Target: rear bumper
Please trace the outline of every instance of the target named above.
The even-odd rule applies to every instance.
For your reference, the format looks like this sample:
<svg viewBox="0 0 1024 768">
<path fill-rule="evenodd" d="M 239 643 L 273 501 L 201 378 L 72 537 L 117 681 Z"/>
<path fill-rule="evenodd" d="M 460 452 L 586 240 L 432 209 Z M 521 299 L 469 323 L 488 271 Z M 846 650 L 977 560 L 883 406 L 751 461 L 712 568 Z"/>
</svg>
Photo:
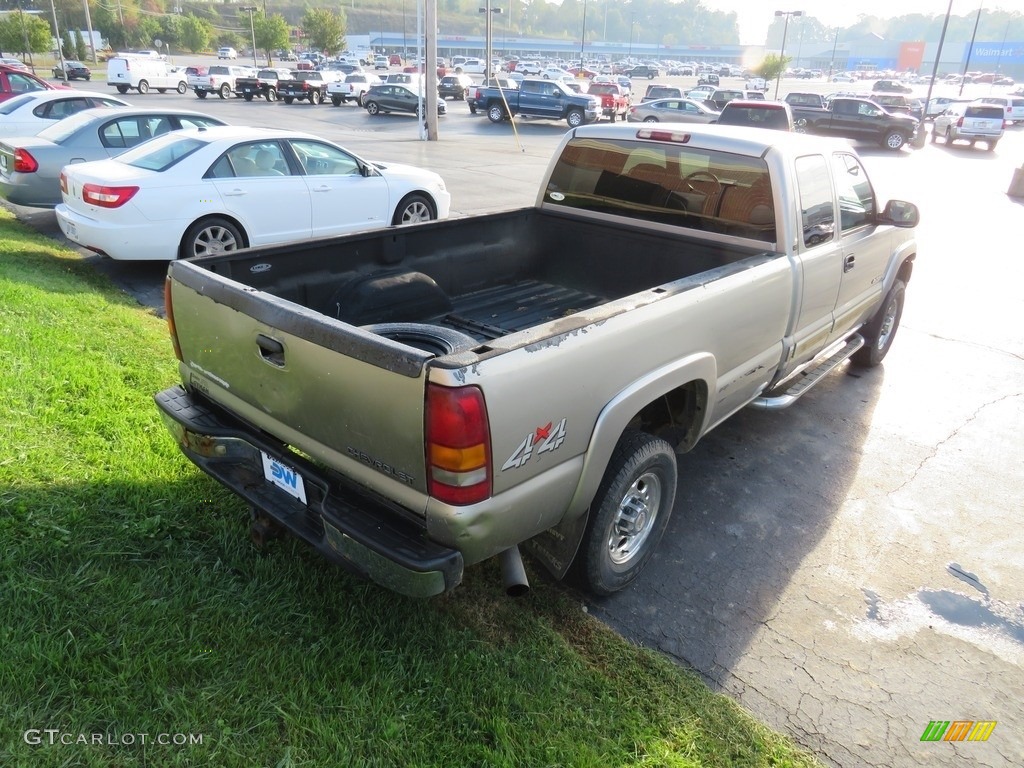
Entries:
<svg viewBox="0 0 1024 768">
<path fill-rule="evenodd" d="M 157 394 L 155 398 L 165 423 L 185 455 L 201 469 L 322 554 L 327 559 L 396 592 L 414 597 L 427 597 L 449 591 L 461 582 L 464 565 L 461 552 L 428 540 L 423 522 L 363 490 L 347 484 L 333 473 L 293 453 L 244 424 L 197 401 L 179 385 Z M 305 504 L 265 479 L 261 451 L 300 474 L 305 485 Z"/>
</svg>

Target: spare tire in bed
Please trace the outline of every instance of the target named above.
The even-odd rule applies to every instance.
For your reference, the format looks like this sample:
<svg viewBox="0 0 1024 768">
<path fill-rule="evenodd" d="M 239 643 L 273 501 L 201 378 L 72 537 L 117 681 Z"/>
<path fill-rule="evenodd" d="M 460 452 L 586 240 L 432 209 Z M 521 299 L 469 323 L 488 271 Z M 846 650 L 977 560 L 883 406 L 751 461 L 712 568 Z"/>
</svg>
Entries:
<svg viewBox="0 0 1024 768">
<path fill-rule="evenodd" d="M 381 323 L 359 326 L 364 330 L 407 345 L 438 356 L 442 356 L 469 349 L 477 345 L 479 341 L 462 332 L 431 324 L 394 322 L 396 323 Z"/>
</svg>

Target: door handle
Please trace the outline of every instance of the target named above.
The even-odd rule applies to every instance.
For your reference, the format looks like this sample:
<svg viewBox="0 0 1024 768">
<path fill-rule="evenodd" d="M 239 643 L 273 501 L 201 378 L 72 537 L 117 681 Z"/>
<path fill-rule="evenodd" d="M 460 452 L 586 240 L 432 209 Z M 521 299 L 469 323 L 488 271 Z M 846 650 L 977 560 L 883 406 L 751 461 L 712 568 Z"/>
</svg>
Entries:
<svg viewBox="0 0 1024 768">
<path fill-rule="evenodd" d="M 256 342 L 261 358 L 269 363 L 278 367 L 284 367 L 285 363 L 283 344 L 279 341 L 263 334 L 257 334 Z"/>
<path fill-rule="evenodd" d="M 844 265 L 843 269 L 844 273 L 851 271 L 855 266 L 855 256 L 851 254 L 846 256 L 844 260 Z"/>
<path fill-rule="evenodd" d="M 244 196 L 248 191 L 236 188 L 228 192 L 222 193 L 226 196 Z"/>
<path fill-rule="evenodd" d="M 312 191 L 317 192 L 326 192 L 331 191 L 332 187 L 325 184 L 319 186 L 312 189 Z"/>
</svg>

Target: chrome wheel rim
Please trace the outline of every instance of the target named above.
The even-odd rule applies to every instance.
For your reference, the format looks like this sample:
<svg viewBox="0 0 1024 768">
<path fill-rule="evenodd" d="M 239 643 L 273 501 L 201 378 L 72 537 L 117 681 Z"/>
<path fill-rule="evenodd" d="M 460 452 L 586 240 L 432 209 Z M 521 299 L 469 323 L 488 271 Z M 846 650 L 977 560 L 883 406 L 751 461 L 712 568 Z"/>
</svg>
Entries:
<svg viewBox="0 0 1024 768">
<path fill-rule="evenodd" d="M 619 508 L 611 524 L 607 545 L 610 560 L 616 566 L 625 566 L 638 556 L 653 529 L 662 501 L 663 489 L 661 479 L 656 473 L 648 471 L 635 480 L 619 503 Z"/>
<path fill-rule="evenodd" d="M 402 224 L 410 224 L 432 220 L 430 210 L 426 203 L 419 201 L 415 201 L 409 205 L 404 209 L 401 221 Z"/>
<path fill-rule="evenodd" d="M 886 307 L 885 314 L 882 321 L 876 344 L 877 349 L 880 351 L 886 348 L 895 326 L 895 321 L 898 309 L 898 303 L 894 297 Z"/>
<path fill-rule="evenodd" d="M 193 245 L 193 251 L 196 256 L 219 254 L 228 251 L 232 251 L 238 249 L 238 242 L 235 236 L 229 229 L 219 226 L 212 226 L 202 230 L 197 236 Z"/>
</svg>

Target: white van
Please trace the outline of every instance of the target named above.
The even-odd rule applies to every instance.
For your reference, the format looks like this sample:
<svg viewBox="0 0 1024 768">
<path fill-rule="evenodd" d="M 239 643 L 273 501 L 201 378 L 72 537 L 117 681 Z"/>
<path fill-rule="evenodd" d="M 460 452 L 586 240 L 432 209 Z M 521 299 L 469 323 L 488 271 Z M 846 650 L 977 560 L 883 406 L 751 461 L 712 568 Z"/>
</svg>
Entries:
<svg viewBox="0 0 1024 768">
<path fill-rule="evenodd" d="M 130 89 L 136 89 L 142 95 L 155 88 L 160 94 L 173 89 L 180 94 L 186 93 L 188 88 L 186 75 L 183 70 L 173 71 L 166 61 L 146 56 L 125 56 L 111 57 L 107 63 L 107 84 L 116 88 L 118 92 L 124 94 Z"/>
</svg>

